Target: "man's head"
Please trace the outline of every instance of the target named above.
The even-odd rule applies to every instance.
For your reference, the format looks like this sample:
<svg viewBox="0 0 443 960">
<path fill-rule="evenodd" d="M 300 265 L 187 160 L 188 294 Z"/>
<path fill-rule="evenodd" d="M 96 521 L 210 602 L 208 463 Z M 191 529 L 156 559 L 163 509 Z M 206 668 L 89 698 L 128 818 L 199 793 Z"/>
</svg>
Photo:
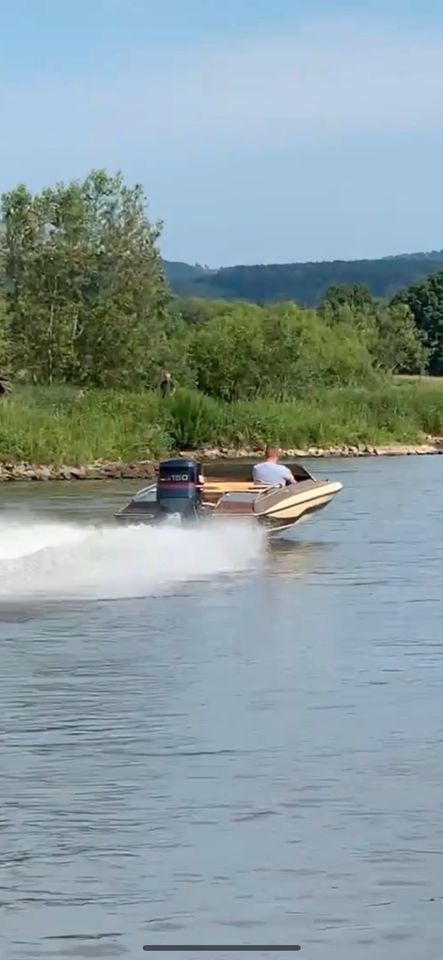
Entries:
<svg viewBox="0 0 443 960">
<path fill-rule="evenodd" d="M 268 444 L 265 450 L 265 455 L 266 461 L 275 463 L 279 458 L 280 454 L 280 450 L 278 446 Z"/>
</svg>

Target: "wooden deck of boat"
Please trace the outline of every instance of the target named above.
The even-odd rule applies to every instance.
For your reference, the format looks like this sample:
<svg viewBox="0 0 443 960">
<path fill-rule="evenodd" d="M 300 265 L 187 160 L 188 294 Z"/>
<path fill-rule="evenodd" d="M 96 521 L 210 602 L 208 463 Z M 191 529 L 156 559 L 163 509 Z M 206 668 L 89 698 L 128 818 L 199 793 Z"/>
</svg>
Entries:
<svg viewBox="0 0 443 960">
<path fill-rule="evenodd" d="M 267 489 L 269 485 L 261 484 L 255 484 L 251 482 L 239 481 L 205 480 L 203 487 L 203 493 L 204 497 L 218 497 L 228 493 L 245 493 L 258 494 Z"/>
<path fill-rule="evenodd" d="M 264 488 L 269 485 L 263 484 L 256 484 L 251 481 L 241 481 L 217 479 L 208 479 L 204 481 L 204 489 L 209 488 L 216 488 L 224 491 L 225 492 L 243 492 L 259 490 Z"/>
</svg>

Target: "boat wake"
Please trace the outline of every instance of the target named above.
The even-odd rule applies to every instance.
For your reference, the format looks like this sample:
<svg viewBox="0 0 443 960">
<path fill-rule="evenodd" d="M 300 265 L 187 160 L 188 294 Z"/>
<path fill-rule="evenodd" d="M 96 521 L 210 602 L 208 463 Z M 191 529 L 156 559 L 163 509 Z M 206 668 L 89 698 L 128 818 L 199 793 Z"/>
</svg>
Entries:
<svg viewBox="0 0 443 960">
<path fill-rule="evenodd" d="M 11 601 L 41 597 L 57 599 L 111 599 L 149 596 L 169 589 L 174 585 L 236 572 L 255 567 L 263 554 L 263 535 L 260 531 L 247 525 L 224 524 L 216 529 L 203 526 L 189 530 L 173 527 L 160 528 L 137 526 L 123 528 L 84 526 L 68 523 L 45 523 L 30 519 L 25 522 L 17 519 L 0 522 L 0 600 Z"/>
</svg>

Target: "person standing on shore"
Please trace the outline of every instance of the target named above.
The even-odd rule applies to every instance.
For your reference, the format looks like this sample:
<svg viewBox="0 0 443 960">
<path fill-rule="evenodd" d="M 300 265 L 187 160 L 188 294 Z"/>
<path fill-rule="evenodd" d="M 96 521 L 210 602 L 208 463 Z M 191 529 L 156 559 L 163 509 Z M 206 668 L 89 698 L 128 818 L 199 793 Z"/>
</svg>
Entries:
<svg viewBox="0 0 443 960">
<path fill-rule="evenodd" d="M 6 396 L 11 393 L 11 386 L 10 382 L 6 376 L 0 375 L 0 396 Z"/>
<path fill-rule="evenodd" d="M 278 463 L 280 453 L 280 449 L 274 445 L 267 445 L 265 452 L 265 460 L 253 466 L 252 474 L 254 483 L 265 484 L 272 486 L 285 486 L 296 482 L 291 470 L 287 467 Z"/>
<path fill-rule="evenodd" d="M 174 387 L 171 375 L 169 371 L 163 371 L 162 376 L 160 383 L 160 389 L 162 397 L 165 398 L 172 395 Z"/>
</svg>

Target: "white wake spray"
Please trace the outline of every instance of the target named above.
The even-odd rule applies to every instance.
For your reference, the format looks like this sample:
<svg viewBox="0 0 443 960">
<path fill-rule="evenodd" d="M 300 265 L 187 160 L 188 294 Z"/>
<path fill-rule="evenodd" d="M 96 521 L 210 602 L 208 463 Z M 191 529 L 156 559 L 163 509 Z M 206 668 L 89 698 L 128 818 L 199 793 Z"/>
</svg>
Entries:
<svg viewBox="0 0 443 960">
<path fill-rule="evenodd" d="M 11 600 L 36 597 L 105 599 L 148 596 L 168 589 L 173 585 L 248 569 L 257 565 L 263 555 L 263 533 L 247 524 L 207 526 L 193 528 L 133 526 L 129 527 L 88 527 L 67 523 L 45 523 L 29 518 L 0 521 L 0 598 Z"/>
</svg>

